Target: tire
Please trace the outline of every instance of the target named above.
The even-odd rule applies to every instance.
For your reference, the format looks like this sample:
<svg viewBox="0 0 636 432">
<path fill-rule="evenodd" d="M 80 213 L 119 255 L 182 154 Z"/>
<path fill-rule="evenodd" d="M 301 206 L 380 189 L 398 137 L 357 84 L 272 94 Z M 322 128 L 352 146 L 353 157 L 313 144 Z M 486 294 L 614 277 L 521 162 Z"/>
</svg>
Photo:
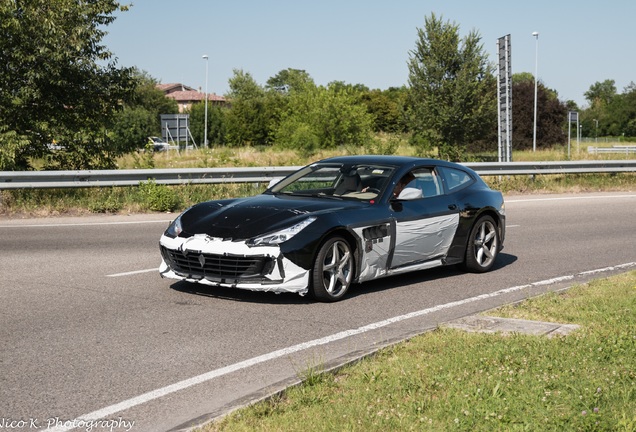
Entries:
<svg viewBox="0 0 636 432">
<path fill-rule="evenodd" d="M 464 266 L 466 270 L 477 273 L 481 273 L 489 271 L 493 266 L 498 254 L 500 245 L 498 228 L 494 220 L 491 216 L 484 216 L 478 219 L 471 230 L 467 245 Z"/>
<path fill-rule="evenodd" d="M 339 300 L 344 297 L 350 286 L 353 279 L 354 271 L 354 256 L 350 245 L 343 237 L 335 236 L 327 239 L 321 246 L 316 256 L 312 270 L 310 291 L 312 295 L 316 300 L 324 302 L 334 302 Z"/>
</svg>

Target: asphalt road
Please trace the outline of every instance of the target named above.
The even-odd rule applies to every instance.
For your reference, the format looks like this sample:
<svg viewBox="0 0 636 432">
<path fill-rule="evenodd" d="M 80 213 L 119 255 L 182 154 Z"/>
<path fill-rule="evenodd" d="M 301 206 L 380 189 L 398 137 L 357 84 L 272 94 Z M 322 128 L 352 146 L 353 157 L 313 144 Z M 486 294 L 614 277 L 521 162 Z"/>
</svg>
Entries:
<svg viewBox="0 0 636 432">
<path fill-rule="evenodd" d="M 333 366 L 447 321 L 550 290 L 636 268 L 636 193 L 607 193 L 601 194 L 507 197 L 508 231 L 504 249 L 494 270 L 486 274 L 465 274 L 453 268 L 436 269 L 357 285 L 346 299 L 336 304 L 313 303 L 296 295 L 246 292 L 211 288 L 161 279 L 156 270 L 159 264 L 158 240 L 172 215 L 98 216 L 76 218 L 0 219 L 0 427 L 32 431 L 34 426 L 47 430 L 86 430 L 90 420 L 109 420 L 93 430 L 160 431 L 192 425 L 296 381 L 298 375 L 309 368 Z"/>
</svg>

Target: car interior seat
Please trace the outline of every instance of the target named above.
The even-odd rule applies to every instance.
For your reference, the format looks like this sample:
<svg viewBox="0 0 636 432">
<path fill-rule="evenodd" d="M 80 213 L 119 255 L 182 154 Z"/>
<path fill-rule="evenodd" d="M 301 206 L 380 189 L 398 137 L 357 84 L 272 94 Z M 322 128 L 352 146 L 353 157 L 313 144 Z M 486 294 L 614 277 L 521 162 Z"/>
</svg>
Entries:
<svg viewBox="0 0 636 432">
<path fill-rule="evenodd" d="M 334 195 L 341 195 L 352 192 L 357 192 L 361 191 L 362 187 L 361 179 L 359 174 L 356 172 L 351 175 L 347 175 L 343 176 L 340 182 L 336 187 L 334 191 Z"/>
</svg>

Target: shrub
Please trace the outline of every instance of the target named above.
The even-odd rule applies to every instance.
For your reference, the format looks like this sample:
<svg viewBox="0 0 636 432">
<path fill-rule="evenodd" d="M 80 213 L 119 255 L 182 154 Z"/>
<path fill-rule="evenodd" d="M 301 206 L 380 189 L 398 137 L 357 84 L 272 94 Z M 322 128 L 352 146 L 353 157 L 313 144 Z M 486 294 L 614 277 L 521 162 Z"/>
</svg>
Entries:
<svg viewBox="0 0 636 432">
<path fill-rule="evenodd" d="M 147 182 L 140 182 L 139 187 L 139 192 L 141 199 L 141 206 L 152 211 L 169 212 L 178 209 L 181 205 L 181 199 L 174 190 L 165 185 L 159 185 L 152 178 Z"/>
</svg>

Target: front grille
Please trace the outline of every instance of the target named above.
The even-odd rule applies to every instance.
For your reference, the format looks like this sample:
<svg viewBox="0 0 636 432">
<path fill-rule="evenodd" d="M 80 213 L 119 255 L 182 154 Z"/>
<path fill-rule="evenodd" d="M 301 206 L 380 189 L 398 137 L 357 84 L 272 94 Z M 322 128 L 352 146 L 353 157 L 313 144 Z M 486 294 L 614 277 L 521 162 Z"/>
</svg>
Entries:
<svg viewBox="0 0 636 432">
<path fill-rule="evenodd" d="M 248 256 L 225 254 L 215 254 L 203 253 L 196 251 L 189 251 L 183 252 L 168 249 L 162 246 L 161 251 L 164 258 L 173 271 L 186 276 L 197 277 L 215 280 L 223 280 L 228 279 L 233 280 L 246 279 L 258 277 L 271 271 L 274 260 L 270 257 L 262 255 Z"/>
</svg>

